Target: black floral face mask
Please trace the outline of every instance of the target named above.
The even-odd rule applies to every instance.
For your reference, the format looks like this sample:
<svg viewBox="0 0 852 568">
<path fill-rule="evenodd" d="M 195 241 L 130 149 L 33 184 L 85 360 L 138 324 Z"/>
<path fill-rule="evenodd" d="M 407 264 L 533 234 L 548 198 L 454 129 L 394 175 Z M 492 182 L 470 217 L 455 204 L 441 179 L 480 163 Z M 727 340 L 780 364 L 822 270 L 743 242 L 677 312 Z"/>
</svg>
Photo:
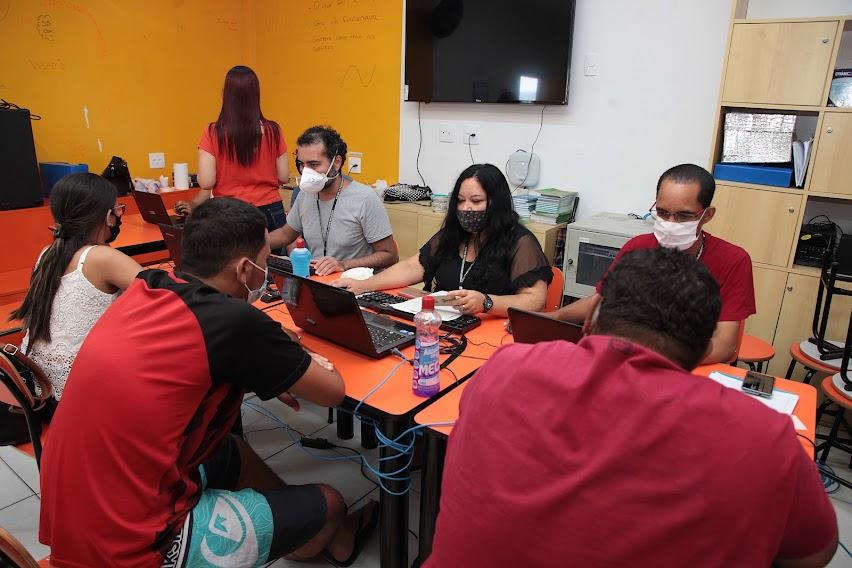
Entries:
<svg viewBox="0 0 852 568">
<path fill-rule="evenodd" d="M 480 232 L 485 226 L 486 215 L 487 211 L 456 210 L 456 213 L 459 223 L 466 232 L 473 234 Z"/>
</svg>

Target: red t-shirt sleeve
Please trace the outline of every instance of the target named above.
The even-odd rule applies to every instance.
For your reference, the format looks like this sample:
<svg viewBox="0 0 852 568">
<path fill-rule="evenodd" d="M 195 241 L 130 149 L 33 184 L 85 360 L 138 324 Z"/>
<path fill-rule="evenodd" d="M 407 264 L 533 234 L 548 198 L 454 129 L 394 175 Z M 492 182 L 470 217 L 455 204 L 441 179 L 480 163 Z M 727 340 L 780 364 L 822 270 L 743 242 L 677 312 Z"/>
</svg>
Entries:
<svg viewBox="0 0 852 568">
<path fill-rule="evenodd" d="M 198 147 L 203 150 L 215 156 L 216 154 L 214 143 L 211 134 L 211 130 L 208 125 L 203 131 Z"/>
<path fill-rule="evenodd" d="M 621 248 L 612 262 L 603 278 L 596 284 L 596 292 L 600 294 L 604 281 L 611 270 L 615 267 L 625 253 L 635 250 L 653 248 L 658 244 L 653 234 L 642 234 L 632 238 Z"/>
<path fill-rule="evenodd" d="M 741 321 L 756 313 L 756 308 L 752 269 L 752 265 L 749 257 L 745 254 L 735 262 L 720 289 L 722 308 L 718 321 Z"/>
<path fill-rule="evenodd" d="M 287 152 L 287 145 L 285 140 L 283 131 L 279 131 L 279 142 L 276 157 L 279 157 L 283 155 Z"/>
<path fill-rule="evenodd" d="M 797 436 L 787 436 L 786 451 L 795 456 L 787 477 L 790 482 L 791 505 L 787 518 L 787 522 L 778 551 L 778 558 L 790 560 L 802 558 L 816 553 L 826 548 L 838 533 L 836 513 L 826 493 L 815 464 L 803 451 Z M 792 424 L 788 427 L 792 430 Z"/>
</svg>

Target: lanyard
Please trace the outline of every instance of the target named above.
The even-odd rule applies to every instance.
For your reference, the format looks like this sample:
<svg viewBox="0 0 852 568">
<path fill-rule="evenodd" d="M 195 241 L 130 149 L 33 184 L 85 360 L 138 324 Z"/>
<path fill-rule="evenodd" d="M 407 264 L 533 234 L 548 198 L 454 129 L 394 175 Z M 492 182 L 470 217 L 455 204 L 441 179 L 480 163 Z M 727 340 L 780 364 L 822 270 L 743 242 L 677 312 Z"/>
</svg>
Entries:
<svg viewBox="0 0 852 568">
<path fill-rule="evenodd" d="M 322 230 L 321 215 L 319 201 L 319 195 L 317 195 L 316 203 L 318 214 L 318 218 L 320 225 L 320 230 L 324 248 L 323 249 L 323 256 L 327 256 L 327 249 L 328 237 L 334 213 L 343 183 L 343 177 L 341 174 L 341 180 L 333 202 L 324 234 Z"/>
<path fill-rule="evenodd" d="M 463 289 L 463 282 L 466 277 L 475 264 L 476 259 L 473 260 L 470 265 L 466 271 L 464 270 L 466 258 L 468 251 L 468 243 L 466 243 L 461 261 L 459 276 L 459 290 Z"/>
</svg>

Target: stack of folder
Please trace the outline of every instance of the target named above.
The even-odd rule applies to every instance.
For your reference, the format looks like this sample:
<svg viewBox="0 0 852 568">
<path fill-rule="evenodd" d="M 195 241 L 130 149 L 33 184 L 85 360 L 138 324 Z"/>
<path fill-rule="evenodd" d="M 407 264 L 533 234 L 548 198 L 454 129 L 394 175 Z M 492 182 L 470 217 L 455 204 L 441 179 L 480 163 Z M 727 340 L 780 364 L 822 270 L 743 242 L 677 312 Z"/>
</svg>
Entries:
<svg viewBox="0 0 852 568">
<path fill-rule="evenodd" d="M 534 212 L 530 215 L 531 221 L 553 225 L 570 222 L 573 218 L 578 196 L 577 192 L 570 192 L 558 190 L 553 188 L 540 190 L 540 195 L 536 202 Z"/>
<path fill-rule="evenodd" d="M 534 195 L 516 195 L 512 197 L 513 207 L 520 217 L 521 221 L 529 221 L 532 213 L 535 208 L 538 196 Z"/>
</svg>

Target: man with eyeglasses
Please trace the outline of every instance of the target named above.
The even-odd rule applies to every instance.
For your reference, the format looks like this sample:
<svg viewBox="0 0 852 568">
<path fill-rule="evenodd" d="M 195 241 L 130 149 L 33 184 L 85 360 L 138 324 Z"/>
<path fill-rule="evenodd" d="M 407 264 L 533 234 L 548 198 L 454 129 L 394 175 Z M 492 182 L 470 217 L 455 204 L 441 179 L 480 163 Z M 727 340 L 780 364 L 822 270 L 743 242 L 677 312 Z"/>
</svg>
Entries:
<svg viewBox="0 0 852 568">
<path fill-rule="evenodd" d="M 296 166 L 300 175 L 299 194 L 293 203 L 284 226 L 269 233 L 272 249 L 289 246 L 301 233 L 312 256 L 311 264 L 319 275 L 326 275 L 357 267 L 382 269 L 398 261 L 398 252 L 387 213 L 381 201 L 369 187 L 343 175 L 342 169 L 347 155 L 347 145 L 338 132 L 327 126 L 314 126 L 305 131 L 297 140 Z"/>
<path fill-rule="evenodd" d="M 685 251 L 707 267 L 720 286 L 722 309 L 708 352 L 701 363 L 706 364 L 731 361 L 735 353 L 741 324 L 756 311 L 751 261 L 747 252 L 740 247 L 705 232 L 702 227 L 714 217 L 715 209 L 711 204 L 715 189 L 715 179 L 703 168 L 693 164 L 682 164 L 673 167 L 662 174 L 657 185 L 656 201 L 650 210 L 654 220 L 654 232 L 634 237 L 623 246 L 610 268 L 616 265 L 624 254 L 632 250 L 665 247 Z M 551 313 L 552 317 L 565 321 L 582 322 L 589 316 L 600 298 L 602 282 L 598 282 L 596 293 Z"/>
</svg>

